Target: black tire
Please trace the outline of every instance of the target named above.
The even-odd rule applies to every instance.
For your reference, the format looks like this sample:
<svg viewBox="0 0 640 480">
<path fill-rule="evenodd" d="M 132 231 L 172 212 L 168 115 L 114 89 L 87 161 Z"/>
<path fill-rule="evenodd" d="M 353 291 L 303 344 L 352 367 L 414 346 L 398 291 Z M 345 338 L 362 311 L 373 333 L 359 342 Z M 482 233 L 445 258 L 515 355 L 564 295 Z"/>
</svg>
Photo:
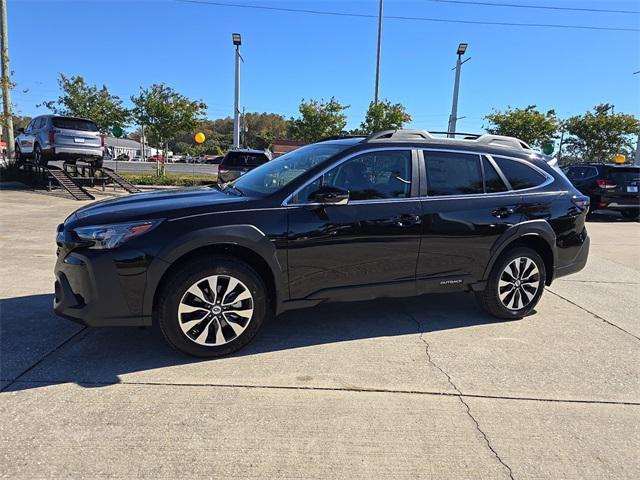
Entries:
<svg viewBox="0 0 640 480">
<path fill-rule="evenodd" d="M 25 157 L 22 153 L 20 148 L 18 144 L 16 143 L 14 147 L 16 163 L 21 164 L 25 162 Z"/>
<path fill-rule="evenodd" d="M 39 166 L 46 167 L 48 163 L 48 162 L 45 157 L 39 144 L 36 143 L 34 146 L 33 153 L 33 159 L 35 164 Z"/>
<path fill-rule="evenodd" d="M 261 277 L 248 265 L 236 259 L 220 256 L 212 257 L 199 257 L 180 266 L 164 284 L 159 294 L 156 315 L 158 325 L 167 342 L 175 348 L 185 353 L 198 357 L 218 357 L 230 354 L 238 350 L 251 341 L 267 318 L 272 314 L 266 287 Z M 215 305 L 209 303 L 206 308 L 199 309 L 197 317 L 183 323 L 186 313 L 179 318 L 178 311 L 182 301 L 188 297 L 187 291 L 210 276 L 218 276 L 221 290 L 224 278 L 232 277 L 241 282 L 242 286 L 247 288 L 251 295 L 252 314 L 241 333 L 234 337 L 235 332 L 230 323 L 225 320 L 229 317 L 221 313 L 215 317 L 213 310 L 207 311 Z M 204 335 L 207 340 L 216 341 L 219 328 L 226 337 L 232 338 L 227 343 L 216 345 L 204 345 L 196 342 Z M 186 332 L 182 331 L 181 324 L 194 323 L 197 319 L 199 323 Z M 229 292 L 215 296 L 229 298 Z M 247 300 L 243 300 L 241 309 L 246 307 Z M 201 320 L 199 315 L 209 311 Z M 209 333 L 203 333 L 206 327 Z"/>
<path fill-rule="evenodd" d="M 538 302 L 544 290 L 544 284 L 546 276 L 546 271 L 544 261 L 536 251 L 526 247 L 515 247 L 504 252 L 494 265 L 491 271 L 485 290 L 476 293 L 476 298 L 483 310 L 495 317 L 503 319 L 519 319 L 531 313 Z M 532 261 L 537 269 L 537 275 L 531 274 L 527 277 L 527 270 L 530 272 L 535 270 L 525 268 L 523 273 L 520 277 L 517 282 L 501 287 L 499 284 L 501 280 L 507 280 L 514 270 L 505 271 L 517 258 L 523 258 Z M 514 290 L 518 291 L 510 298 L 509 294 Z M 522 278 L 532 281 L 522 283 Z M 504 301 L 500 298 L 500 294 L 505 295 Z M 534 285 L 537 286 L 535 292 L 532 291 Z M 523 265 L 520 261 L 516 265 Z M 527 296 L 531 296 L 526 303 Z"/>
<path fill-rule="evenodd" d="M 637 219 L 640 215 L 640 210 L 622 210 L 621 212 L 623 217 L 629 219 Z"/>
</svg>

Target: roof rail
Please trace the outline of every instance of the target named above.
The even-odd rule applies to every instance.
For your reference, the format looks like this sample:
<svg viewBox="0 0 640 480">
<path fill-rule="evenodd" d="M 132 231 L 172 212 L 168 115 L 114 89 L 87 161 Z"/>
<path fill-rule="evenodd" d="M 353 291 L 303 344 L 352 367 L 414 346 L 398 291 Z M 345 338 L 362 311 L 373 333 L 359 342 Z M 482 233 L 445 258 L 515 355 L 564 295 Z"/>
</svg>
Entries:
<svg viewBox="0 0 640 480">
<path fill-rule="evenodd" d="M 498 147 L 512 148 L 524 151 L 532 151 L 531 147 L 523 141 L 514 137 L 490 134 L 479 134 L 455 132 L 429 132 L 425 130 L 409 129 L 401 129 L 397 130 L 387 130 L 373 133 L 366 137 L 365 142 L 392 140 L 422 140 L 438 142 L 449 141 L 475 142 L 482 145 Z M 437 134 L 446 135 L 450 138 L 441 138 L 435 137 L 431 134 Z M 464 138 L 455 138 L 455 136 L 461 136 Z"/>
<path fill-rule="evenodd" d="M 484 134 L 479 136 L 475 141 L 481 144 L 489 146 L 507 147 L 516 148 L 522 150 L 532 150 L 528 144 L 521 140 L 515 137 L 506 136 L 490 134 Z"/>
<path fill-rule="evenodd" d="M 386 130 L 373 133 L 366 137 L 365 141 L 367 142 L 379 140 L 398 140 L 403 139 L 412 140 L 419 139 L 428 140 L 433 139 L 432 135 L 426 130 L 410 129 L 401 129 L 397 130 Z"/>
</svg>

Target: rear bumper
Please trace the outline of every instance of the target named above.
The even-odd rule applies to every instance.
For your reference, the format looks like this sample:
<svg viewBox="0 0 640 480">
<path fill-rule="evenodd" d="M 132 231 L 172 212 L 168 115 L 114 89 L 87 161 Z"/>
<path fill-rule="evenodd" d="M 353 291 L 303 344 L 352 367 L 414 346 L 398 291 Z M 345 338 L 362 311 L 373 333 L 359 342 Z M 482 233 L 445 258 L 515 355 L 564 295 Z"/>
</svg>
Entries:
<svg viewBox="0 0 640 480">
<path fill-rule="evenodd" d="M 100 147 L 87 147 L 83 148 L 73 147 L 66 147 L 56 146 L 49 151 L 52 157 L 63 159 L 61 158 L 84 158 L 101 159 L 103 156 L 103 149 Z"/>
<path fill-rule="evenodd" d="M 117 261 L 108 251 L 102 252 L 98 251 L 85 254 L 73 252 L 59 255 L 55 270 L 55 283 L 54 310 L 57 315 L 88 326 L 140 326 L 151 325 L 152 321 L 151 316 L 142 316 L 142 301 L 146 284 L 146 269 L 128 274 L 124 274 L 117 268 Z"/>
<path fill-rule="evenodd" d="M 560 267 L 556 267 L 554 270 L 554 274 L 553 278 L 555 279 L 575 273 L 583 269 L 587 262 L 589 252 L 590 244 L 590 239 L 587 235 L 579 250 L 577 254 L 571 262 Z"/>
</svg>

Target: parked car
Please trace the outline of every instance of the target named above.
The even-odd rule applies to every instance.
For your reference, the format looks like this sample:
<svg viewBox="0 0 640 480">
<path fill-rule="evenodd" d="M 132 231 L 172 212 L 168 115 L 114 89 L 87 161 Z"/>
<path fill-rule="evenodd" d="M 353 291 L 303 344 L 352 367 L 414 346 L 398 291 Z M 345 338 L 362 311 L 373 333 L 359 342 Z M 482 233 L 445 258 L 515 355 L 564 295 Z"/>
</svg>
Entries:
<svg viewBox="0 0 640 480">
<path fill-rule="evenodd" d="M 582 270 L 587 260 L 590 242 L 584 223 L 590 200 L 575 189 L 562 172 L 548 165 L 545 157 L 515 138 L 484 135 L 466 140 L 436 138 L 425 131 L 399 130 L 358 137 L 330 140 L 308 145 L 270 161 L 226 185 L 138 194 L 84 206 L 70 216 L 57 229 L 58 258 L 55 269 L 55 312 L 90 326 L 143 326 L 157 323 L 169 344 L 194 356 L 213 357 L 228 354 L 249 343 L 268 317 L 294 308 L 309 307 L 328 301 L 347 301 L 459 291 L 473 292 L 485 312 L 502 319 L 518 319 L 532 313 L 544 290 L 554 279 Z"/>
<path fill-rule="evenodd" d="M 621 164 L 590 163 L 571 165 L 563 169 L 568 178 L 579 191 L 590 197 L 591 210 L 604 209 L 618 211 L 626 218 L 638 218 L 640 214 L 640 166 Z"/>
<path fill-rule="evenodd" d="M 62 160 L 66 162 L 73 163 L 78 160 L 83 160 L 98 167 L 102 165 L 104 148 L 104 136 L 100 134 L 98 127 L 94 122 L 88 119 L 64 116 L 50 115 L 43 115 L 34 118 L 24 129 L 18 129 L 19 134 L 15 140 L 15 150 L 18 161 L 29 161 L 37 165 L 46 166 L 50 160 Z"/>
<path fill-rule="evenodd" d="M 156 162 L 165 163 L 166 159 L 164 156 L 160 155 L 154 155 L 146 158 L 147 162 Z"/>
<path fill-rule="evenodd" d="M 271 155 L 269 151 L 246 149 L 235 149 L 229 151 L 219 163 L 218 172 L 218 183 L 222 184 L 234 180 L 255 168 L 271 160 Z"/>
</svg>

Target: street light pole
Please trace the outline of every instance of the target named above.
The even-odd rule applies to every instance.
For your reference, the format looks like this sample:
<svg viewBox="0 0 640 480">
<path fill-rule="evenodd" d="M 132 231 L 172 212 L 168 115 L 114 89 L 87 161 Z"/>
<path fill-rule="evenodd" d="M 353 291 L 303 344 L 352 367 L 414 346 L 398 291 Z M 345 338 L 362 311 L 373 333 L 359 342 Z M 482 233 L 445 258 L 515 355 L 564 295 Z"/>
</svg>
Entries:
<svg viewBox="0 0 640 480">
<path fill-rule="evenodd" d="M 0 8 L 1 22 L 1 30 L 0 34 L 1 38 L 1 75 L 3 106 L 3 112 L 7 133 L 6 137 L 7 141 L 6 150 L 8 158 L 14 158 L 14 141 L 13 119 L 10 92 L 10 79 L 9 58 L 7 8 L 6 0 L 1 0 Z"/>
<path fill-rule="evenodd" d="M 448 137 L 451 138 L 455 137 L 454 133 L 456 130 L 458 103 L 459 89 L 461 69 L 462 64 L 469 60 L 469 57 L 464 61 L 461 60 L 462 55 L 464 54 L 467 48 L 467 43 L 460 43 L 457 52 L 457 60 L 455 70 L 455 79 L 453 95 L 452 107 L 448 125 Z"/>
<path fill-rule="evenodd" d="M 382 30 L 383 8 L 383 0 L 380 0 L 379 5 L 379 19 L 378 26 L 377 49 L 377 54 L 376 71 L 375 84 L 374 103 L 377 104 L 379 100 L 379 84 L 380 70 L 381 52 Z"/>
<path fill-rule="evenodd" d="M 234 113 L 233 147 L 234 148 L 239 148 L 240 144 L 240 112 L 239 108 L 240 98 L 240 65 L 241 57 L 240 53 L 241 37 L 239 33 L 232 34 L 233 43 L 236 48 L 235 65 L 235 90 Z"/>
</svg>

